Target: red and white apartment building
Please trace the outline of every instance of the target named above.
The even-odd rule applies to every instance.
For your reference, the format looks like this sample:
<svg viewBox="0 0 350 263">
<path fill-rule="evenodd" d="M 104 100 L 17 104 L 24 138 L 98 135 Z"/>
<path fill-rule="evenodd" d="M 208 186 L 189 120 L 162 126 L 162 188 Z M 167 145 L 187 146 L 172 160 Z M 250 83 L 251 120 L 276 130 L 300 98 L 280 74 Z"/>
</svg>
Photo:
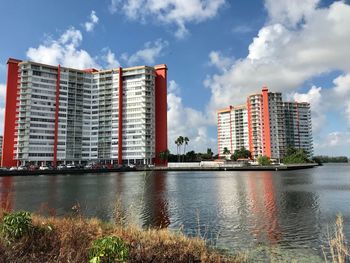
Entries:
<svg viewBox="0 0 350 263">
<path fill-rule="evenodd" d="M 283 102 L 281 92 L 269 92 L 265 86 L 261 93 L 253 94 L 248 96 L 246 105 L 232 106 L 217 111 L 218 125 L 218 154 L 223 156 L 223 152 L 225 147 L 229 150 L 231 154 L 237 149 L 244 147 L 250 151 L 254 160 L 259 156 L 265 155 L 273 159 L 281 160 L 285 154 L 287 147 L 290 146 L 300 149 L 304 149 L 310 157 L 313 155 L 313 145 L 311 115 L 310 104 L 305 102 Z"/>
<path fill-rule="evenodd" d="M 167 150 L 167 66 L 163 64 L 152 67 L 146 66 L 140 66 L 128 68 L 118 68 L 105 70 L 87 69 L 83 70 L 64 67 L 57 65 L 47 65 L 34 62 L 9 59 L 7 80 L 5 118 L 1 164 L 6 167 L 20 165 L 26 165 L 30 163 L 56 165 L 62 163 L 97 162 L 121 164 L 154 164 L 159 165 L 166 164 L 158 157 L 160 152 Z"/>
</svg>

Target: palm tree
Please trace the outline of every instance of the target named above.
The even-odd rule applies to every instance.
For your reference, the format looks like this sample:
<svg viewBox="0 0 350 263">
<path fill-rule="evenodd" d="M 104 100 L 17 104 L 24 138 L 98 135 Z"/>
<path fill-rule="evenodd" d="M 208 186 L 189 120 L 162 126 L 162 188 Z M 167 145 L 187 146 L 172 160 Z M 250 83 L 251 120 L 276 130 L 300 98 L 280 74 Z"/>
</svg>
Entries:
<svg viewBox="0 0 350 263">
<path fill-rule="evenodd" d="M 180 155 L 181 149 L 180 149 L 184 142 L 184 137 L 183 136 L 179 136 L 177 140 L 178 140 L 179 148 L 178 162 L 179 160 L 180 162 Z"/>
<path fill-rule="evenodd" d="M 176 146 L 177 144 L 177 149 L 178 161 L 179 163 L 179 148 L 180 144 L 179 139 L 178 137 L 175 141 Z"/>
<path fill-rule="evenodd" d="M 183 161 L 184 161 L 185 155 L 186 145 L 188 145 L 189 139 L 189 138 L 187 137 L 182 138 L 184 139 L 184 149 L 183 153 L 184 153 Z"/>
<path fill-rule="evenodd" d="M 224 155 L 226 155 L 230 154 L 230 152 L 227 147 L 224 147 L 223 152 Z"/>
</svg>

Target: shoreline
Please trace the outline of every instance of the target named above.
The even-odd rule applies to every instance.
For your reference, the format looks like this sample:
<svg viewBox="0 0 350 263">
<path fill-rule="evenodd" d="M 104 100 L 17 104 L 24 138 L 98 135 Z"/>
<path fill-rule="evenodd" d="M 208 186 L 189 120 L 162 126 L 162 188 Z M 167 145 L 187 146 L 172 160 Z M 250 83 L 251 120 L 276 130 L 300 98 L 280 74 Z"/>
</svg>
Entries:
<svg viewBox="0 0 350 263">
<path fill-rule="evenodd" d="M 312 163 L 305 164 L 299 164 L 279 165 L 257 166 L 242 166 L 238 167 L 226 166 L 223 165 L 218 167 L 160 167 L 145 167 L 139 168 L 137 167 L 133 168 L 127 167 L 123 168 L 101 169 L 74 169 L 52 170 L 40 170 L 30 171 L 26 170 L 18 171 L 6 171 L 0 170 L 0 176 L 21 176 L 58 175 L 75 174 L 98 173 L 124 172 L 147 171 L 186 171 L 190 172 L 203 171 L 288 171 L 293 170 L 308 169 L 313 168 L 318 166 L 318 164 Z"/>
</svg>

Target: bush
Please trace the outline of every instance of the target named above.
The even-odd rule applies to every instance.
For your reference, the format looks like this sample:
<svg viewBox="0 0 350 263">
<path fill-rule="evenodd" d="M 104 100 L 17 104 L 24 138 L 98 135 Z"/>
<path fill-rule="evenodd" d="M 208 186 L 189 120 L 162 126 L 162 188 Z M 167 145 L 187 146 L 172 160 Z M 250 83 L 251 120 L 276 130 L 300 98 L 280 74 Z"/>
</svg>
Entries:
<svg viewBox="0 0 350 263">
<path fill-rule="evenodd" d="M 310 160 L 309 160 L 306 152 L 302 149 L 297 149 L 292 147 L 288 147 L 287 150 L 285 157 L 283 159 L 283 163 L 286 164 L 306 163 L 310 162 Z"/>
<path fill-rule="evenodd" d="M 31 214 L 28 212 L 18 211 L 20 212 L 15 212 L 7 214 L 5 214 L 2 220 L 1 229 L 1 233 L 6 240 L 10 242 L 14 240 L 22 238 L 23 236 L 27 235 L 32 231 L 33 227 L 32 223 Z"/>
<path fill-rule="evenodd" d="M 270 165 L 271 163 L 270 159 L 268 158 L 270 157 L 268 157 L 264 155 L 265 156 L 259 156 L 257 160 L 259 164 L 264 166 L 265 165 Z"/>
<path fill-rule="evenodd" d="M 110 237 L 105 237 L 98 239 L 94 241 L 89 253 L 89 257 L 90 263 L 111 262 L 126 262 L 129 253 L 129 249 L 125 244 L 122 239 L 114 236 L 108 236 Z"/>
</svg>

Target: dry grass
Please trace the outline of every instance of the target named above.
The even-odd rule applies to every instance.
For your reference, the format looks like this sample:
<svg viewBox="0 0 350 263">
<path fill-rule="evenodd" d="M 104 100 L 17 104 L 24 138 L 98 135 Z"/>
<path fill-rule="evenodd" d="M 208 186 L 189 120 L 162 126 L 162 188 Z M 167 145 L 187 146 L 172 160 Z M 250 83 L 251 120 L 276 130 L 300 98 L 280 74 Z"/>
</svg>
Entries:
<svg viewBox="0 0 350 263">
<path fill-rule="evenodd" d="M 177 234 L 164 229 L 157 229 L 142 230 L 136 227 L 108 224 L 102 222 L 96 219 L 85 219 L 81 216 L 77 216 L 65 218 L 49 217 L 44 217 L 33 215 L 33 224 L 37 230 L 30 236 L 24 237 L 16 242 L 9 244 L 0 240 L 0 262 L 88 262 L 88 252 L 91 245 L 94 240 L 103 236 L 112 235 L 122 238 L 129 248 L 129 262 L 226 262 L 246 262 L 245 256 L 241 255 L 235 257 L 222 255 L 217 252 L 208 249 L 204 241 L 198 238 L 188 238 L 181 234 Z"/>
<path fill-rule="evenodd" d="M 334 229 L 332 235 L 328 234 L 328 245 L 327 250 L 329 250 L 330 257 L 329 255 L 327 258 L 327 253 L 325 249 L 323 248 L 323 252 L 324 258 L 326 262 L 329 262 L 328 258 L 330 258 L 330 262 L 335 263 L 342 263 L 349 262 L 350 260 L 350 253 L 344 234 L 343 217 L 339 214 L 336 219 Z"/>
</svg>

